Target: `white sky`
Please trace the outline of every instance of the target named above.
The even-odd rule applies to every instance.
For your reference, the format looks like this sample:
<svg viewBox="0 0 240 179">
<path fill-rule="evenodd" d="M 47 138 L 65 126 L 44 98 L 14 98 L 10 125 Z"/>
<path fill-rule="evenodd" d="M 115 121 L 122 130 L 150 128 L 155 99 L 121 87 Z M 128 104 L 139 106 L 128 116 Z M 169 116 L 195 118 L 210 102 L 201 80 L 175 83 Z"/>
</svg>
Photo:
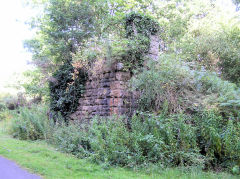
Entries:
<svg viewBox="0 0 240 179">
<path fill-rule="evenodd" d="M 27 53 L 23 46 L 23 40 L 32 38 L 32 33 L 29 29 L 27 25 L 23 23 L 30 18 L 34 14 L 31 10 L 23 5 L 24 0 L 1 0 L 0 5 L 0 91 L 2 90 L 4 85 L 14 73 L 18 73 L 23 71 L 27 69 L 27 61 L 31 61 L 31 54 Z"/>
</svg>

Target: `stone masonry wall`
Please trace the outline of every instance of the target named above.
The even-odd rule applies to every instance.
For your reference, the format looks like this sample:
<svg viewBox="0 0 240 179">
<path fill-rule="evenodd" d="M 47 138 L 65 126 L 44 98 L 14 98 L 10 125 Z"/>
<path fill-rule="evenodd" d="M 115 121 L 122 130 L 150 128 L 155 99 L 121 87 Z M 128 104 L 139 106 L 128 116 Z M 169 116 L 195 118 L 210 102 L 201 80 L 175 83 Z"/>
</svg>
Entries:
<svg viewBox="0 0 240 179">
<path fill-rule="evenodd" d="M 89 119 L 96 115 L 101 116 L 105 116 L 103 117 L 114 115 L 114 114 L 119 115 L 130 115 L 134 107 L 131 93 L 127 89 L 128 82 L 131 77 L 130 72 L 123 71 L 123 64 L 119 63 L 109 67 L 103 62 L 100 64 L 96 64 L 92 71 L 96 73 L 89 74 L 89 78 L 86 84 L 86 90 L 83 97 L 79 101 L 79 106 L 76 112 L 72 116 L 72 118 L 80 120 L 83 119 Z"/>
<path fill-rule="evenodd" d="M 74 119 L 82 120 L 83 119 L 89 119 L 96 115 L 104 117 L 114 115 L 124 115 L 129 116 L 133 113 L 136 108 L 136 96 L 135 96 L 127 90 L 128 82 L 130 80 L 131 76 L 130 72 L 124 71 L 124 67 L 122 63 L 119 63 L 111 65 L 107 65 L 106 60 L 98 60 L 92 67 L 89 73 L 89 77 L 86 83 L 86 90 L 83 97 L 79 101 L 79 106 L 77 110 L 71 117 Z M 145 56 L 154 60 L 158 60 L 159 48 L 160 41 L 158 35 L 154 35 L 150 37 L 150 46 L 149 51 Z"/>
</svg>

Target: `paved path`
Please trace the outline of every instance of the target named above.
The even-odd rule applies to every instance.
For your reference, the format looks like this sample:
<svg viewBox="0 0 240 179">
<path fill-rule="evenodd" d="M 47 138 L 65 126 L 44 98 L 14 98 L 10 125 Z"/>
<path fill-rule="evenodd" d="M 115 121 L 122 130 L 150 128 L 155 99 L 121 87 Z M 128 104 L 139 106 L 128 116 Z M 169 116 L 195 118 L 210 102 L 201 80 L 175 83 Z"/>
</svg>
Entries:
<svg viewBox="0 0 240 179">
<path fill-rule="evenodd" d="M 12 161 L 6 159 L 0 156 L 0 179 L 42 179 L 38 176 L 33 174 L 31 174 L 25 170 L 21 168 L 16 164 Z"/>
</svg>

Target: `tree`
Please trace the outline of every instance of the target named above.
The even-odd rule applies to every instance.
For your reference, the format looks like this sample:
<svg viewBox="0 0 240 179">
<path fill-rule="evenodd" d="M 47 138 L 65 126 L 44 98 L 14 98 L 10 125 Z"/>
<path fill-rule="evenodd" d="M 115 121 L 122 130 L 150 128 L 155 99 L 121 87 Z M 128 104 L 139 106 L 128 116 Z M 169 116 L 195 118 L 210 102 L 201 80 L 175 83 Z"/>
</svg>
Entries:
<svg viewBox="0 0 240 179">
<path fill-rule="evenodd" d="M 45 7 L 43 16 L 35 22 L 35 26 L 38 30 L 35 39 L 30 40 L 25 43 L 27 48 L 33 53 L 33 60 L 37 63 L 42 62 L 46 63 L 48 61 L 51 63 L 59 63 L 69 61 L 71 61 L 71 53 L 76 52 L 77 47 L 82 45 L 86 39 L 93 35 L 94 25 L 94 21 L 93 10 L 87 1 L 81 1 L 73 0 L 69 1 L 63 0 L 50 0 L 45 2 Z"/>
</svg>

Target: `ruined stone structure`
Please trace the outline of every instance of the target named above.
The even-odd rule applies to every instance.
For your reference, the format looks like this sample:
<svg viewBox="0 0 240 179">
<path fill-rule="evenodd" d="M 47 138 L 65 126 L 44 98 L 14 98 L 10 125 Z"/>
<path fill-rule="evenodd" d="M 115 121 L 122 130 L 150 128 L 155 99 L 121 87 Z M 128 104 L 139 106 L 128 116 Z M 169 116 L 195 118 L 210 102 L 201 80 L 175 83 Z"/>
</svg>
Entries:
<svg viewBox="0 0 240 179">
<path fill-rule="evenodd" d="M 92 73 L 89 74 L 89 78 L 86 84 L 86 90 L 83 97 L 79 101 L 79 106 L 76 112 L 72 116 L 72 118 L 77 119 L 89 119 L 96 115 L 101 116 L 110 116 L 115 114 L 118 115 L 127 115 L 125 116 L 131 115 L 135 107 L 134 106 L 132 94 L 127 90 L 128 81 L 131 77 L 130 72 L 124 71 L 124 67 L 122 63 L 118 63 L 110 66 L 106 65 L 106 61 L 102 61 L 99 63 L 95 64 L 92 70 Z"/>
<path fill-rule="evenodd" d="M 122 63 L 119 63 L 111 65 L 107 64 L 106 60 L 96 62 L 93 66 L 88 79 L 86 83 L 86 87 L 84 95 L 79 101 L 79 106 L 77 110 L 71 117 L 78 120 L 85 119 L 90 119 L 96 115 L 101 116 L 122 115 L 129 116 L 133 113 L 136 108 L 136 101 L 134 95 L 128 91 L 128 82 L 131 77 L 130 71 L 125 71 Z M 149 52 L 146 56 L 154 60 L 158 60 L 159 48 L 159 44 L 160 42 L 158 36 L 152 36 L 150 45 Z"/>
<path fill-rule="evenodd" d="M 75 119 L 89 119 L 96 115 L 104 117 L 114 115 L 122 115 L 129 116 L 133 113 L 136 108 L 136 96 L 128 91 L 128 82 L 131 77 L 131 73 L 124 70 L 124 65 L 121 63 L 117 63 L 110 65 L 108 65 L 106 60 L 98 61 L 92 66 L 88 76 L 88 80 L 85 87 L 86 87 L 84 95 L 80 98 L 79 102 L 79 106 L 77 110 L 71 117 Z M 159 54 L 159 50 L 160 40 L 157 31 L 148 37 L 150 41 L 149 50 L 145 55 L 146 59 L 158 60 Z M 133 35 L 136 36 L 138 35 L 137 29 L 133 19 L 129 19 L 129 27 L 133 27 Z M 137 15 L 135 18 L 141 19 L 141 17 Z M 144 61 L 144 66 L 146 63 Z M 148 30 L 151 31 L 152 29 Z"/>
<path fill-rule="evenodd" d="M 158 35 L 153 35 L 151 36 L 150 37 L 150 44 L 149 51 L 147 55 L 147 57 L 156 61 L 158 60 L 160 47 L 160 40 Z"/>
</svg>

